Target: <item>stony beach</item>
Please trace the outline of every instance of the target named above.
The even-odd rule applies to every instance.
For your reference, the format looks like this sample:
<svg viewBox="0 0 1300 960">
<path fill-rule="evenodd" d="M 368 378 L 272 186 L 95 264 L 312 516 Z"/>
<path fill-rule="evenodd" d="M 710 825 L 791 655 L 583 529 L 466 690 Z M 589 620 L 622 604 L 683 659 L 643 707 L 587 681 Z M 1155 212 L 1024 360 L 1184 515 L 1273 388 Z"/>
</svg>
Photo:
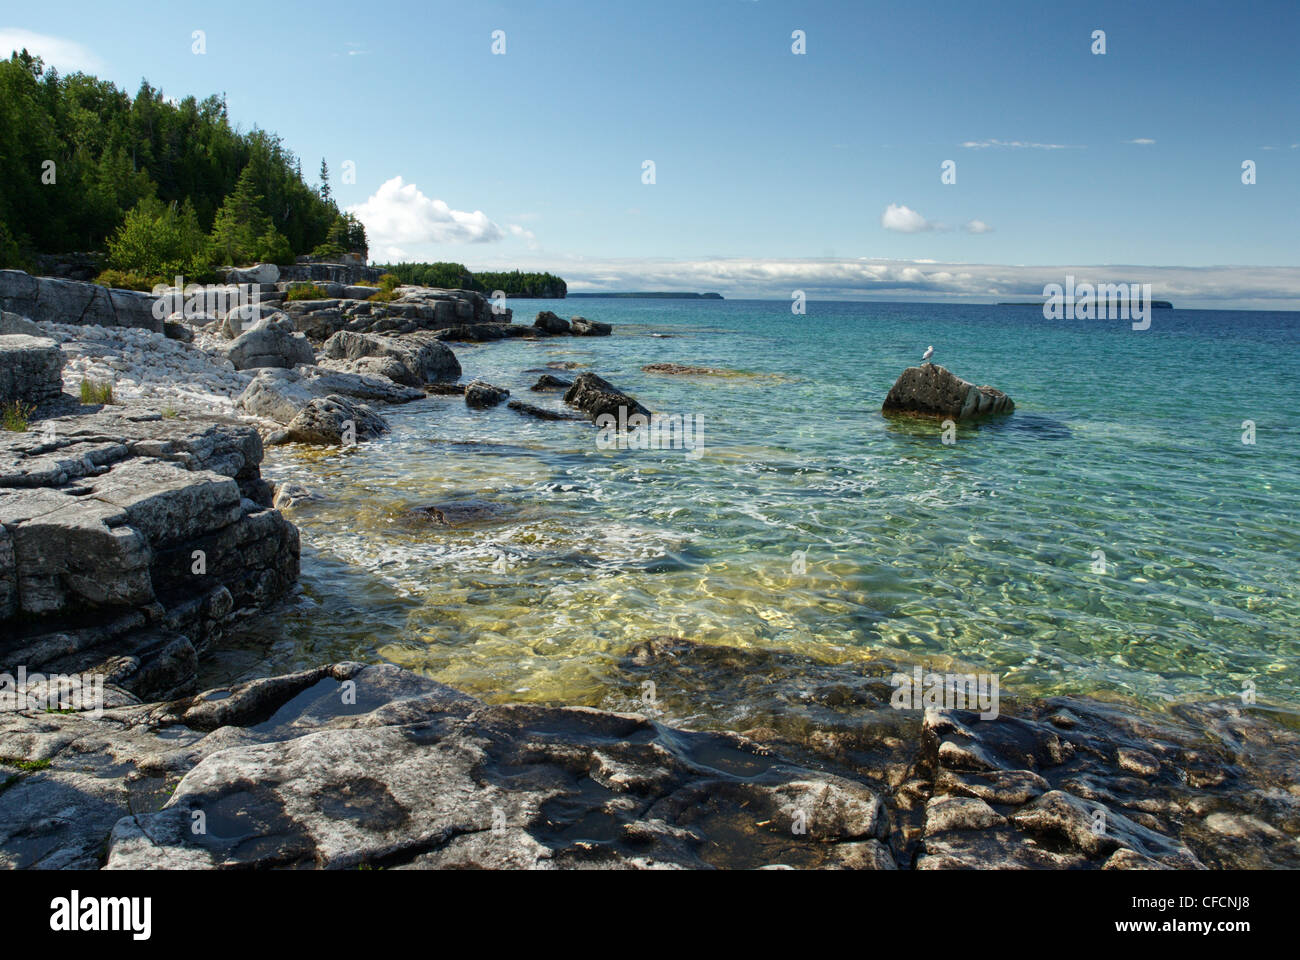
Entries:
<svg viewBox="0 0 1300 960">
<path fill-rule="evenodd" d="M 373 302 L 368 268 L 340 263 L 291 281 L 269 264 L 230 273 L 227 286 L 159 313 L 153 296 L 0 270 L 0 402 L 24 404 L 26 429 L 0 431 L 0 671 L 25 677 L 0 692 L 0 865 L 15 868 L 399 867 L 948 869 L 953 868 L 1184 869 L 1300 866 L 1300 732 L 1238 702 L 1210 701 L 1158 712 L 1080 697 L 1004 698 L 996 718 L 939 703 L 898 710 L 888 677 L 912 666 L 880 658 L 869 672 L 784 651 L 722 647 L 685 636 L 647 636 L 623 658 L 626 676 L 716 696 L 720 676 L 731 677 L 729 730 L 693 730 L 663 722 L 649 700 L 637 713 L 553 704 L 491 703 L 390 663 L 324 662 L 309 670 L 200 688 L 199 674 L 235 629 L 276 614 L 295 594 L 303 542 L 282 509 L 312 490 L 270 483 L 260 471 L 267 447 L 289 443 L 341 449 L 384 435 L 392 409 L 438 394 L 499 417 L 595 421 L 623 410 L 650 416 L 654 397 L 632 397 L 596 372 L 541 372 L 525 400 L 484 379 L 465 380 L 458 353 L 504 340 L 620 336 L 608 322 L 541 311 L 533 322 L 517 321 L 510 308 L 471 291 L 399 286 L 390 302 Z M 954 420 L 1012 415 L 1012 398 L 929 363 L 902 371 L 882 412 Z M 726 376 L 714 367 L 656 363 L 644 369 L 663 376 Z M 111 402 L 84 402 L 80 384 L 112 384 Z M 452 525 L 466 505 L 431 505 L 431 522 Z M 323 288 L 324 300 L 288 299 L 306 281 Z M 217 291 L 241 304 L 215 309 Z"/>
</svg>

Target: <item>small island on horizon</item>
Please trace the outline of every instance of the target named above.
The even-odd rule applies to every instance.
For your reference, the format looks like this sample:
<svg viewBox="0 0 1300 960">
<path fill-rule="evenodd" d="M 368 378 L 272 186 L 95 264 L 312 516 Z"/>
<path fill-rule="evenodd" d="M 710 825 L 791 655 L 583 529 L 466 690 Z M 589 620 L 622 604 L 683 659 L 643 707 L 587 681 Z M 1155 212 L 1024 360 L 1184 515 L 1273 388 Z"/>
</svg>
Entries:
<svg viewBox="0 0 1300 960">
<path fill-rule="evenodd" d="M 1030 306 L 1043 307 L 1043 301 L 1013 301 L 999 302 L 995 305 L 1002 306 Z M 1162 309 L 1173 309 L 1172 302 L 1167 300 L 1158 300 L 1154 299 L 1150 301 L 1151 308 Z M 1128 305 L 1131 306 L 1135 305 L 1131 300 Z M 1121 302 L 1119 305 L 1124 306 Z"/>
<path fill-rule="evenodd" d="M 614 298 L 637 299 L 697 299 L 720 300 L 725 299 L 721 294 L 714 292 L 701 293 L 693 292 L 660 291 L 656 292 L 569 292 L 566 298 Z"/>
</svg>

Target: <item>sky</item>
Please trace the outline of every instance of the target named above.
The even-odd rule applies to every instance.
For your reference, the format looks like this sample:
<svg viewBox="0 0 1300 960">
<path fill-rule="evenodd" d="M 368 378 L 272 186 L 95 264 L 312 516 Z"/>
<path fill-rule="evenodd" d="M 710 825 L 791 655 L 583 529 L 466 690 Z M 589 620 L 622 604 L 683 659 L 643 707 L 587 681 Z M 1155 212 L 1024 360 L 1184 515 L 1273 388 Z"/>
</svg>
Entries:
<svg viewBox="0 0 1300 960">
<path fill-rule="evenodd" d="M 0 47 L 26 46 L 63 70 L 84 69 L 135 91 L 144 77 L 171 97 L 225 93 L 233 122 L 277 132 L 314 181 L 322 157 L 329 161 L 335 197 L 366 223 L 373 260 L 453 260 L 477 269 L 516 267 L 555 271 L 577 290 L 714 289 L 728 296 L 862 298 L 990 300 L 1041 295 L 1044 278 L 1153 283 L 1153 294 L 1183 305 L 1300 309 L 1300 3 L 1284 2 L 897 3 L 724 0 L 312 3 L 314 4 L 49 2 L 0 10 Z M 1242 183 L 1247 160 L 1256 182 Z"/>
</svg>

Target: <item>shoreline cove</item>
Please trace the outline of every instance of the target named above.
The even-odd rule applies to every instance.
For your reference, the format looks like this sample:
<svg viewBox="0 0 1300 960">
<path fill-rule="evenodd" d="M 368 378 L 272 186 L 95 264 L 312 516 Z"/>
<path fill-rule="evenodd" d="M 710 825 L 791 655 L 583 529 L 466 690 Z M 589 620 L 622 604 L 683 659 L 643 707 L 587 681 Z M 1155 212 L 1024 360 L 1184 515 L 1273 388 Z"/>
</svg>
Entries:
<svg viewBox="0 0 1300 960">
<path fill-rule="evenodd" d="M 1221 441 L 1182 433 L 1193 414 L 1153 396 L 1142 418 L 1121 419 L 1060 360 L 1013 357 L 1031 319 L 987 309 L 812 304 L 805 318 L 781 304 L 695 299 L 600 304 L 601 317 L 560 319 L 542 303 L 406 285 L 381 304 L 346 289 L 325 300 L 284 301 L 283 281 L 259 279 L 258 303 L 144 319 L 141 327 L 51 323 L 5 313 L 0 347 L 42 396 L 24 430 L 0 432 L 0 867 L 18 868 L 612 868 L 1083 869 L 1300 867 L 1300 729 L 1288 625 L 1300 611 L 1274 561 L 1295 544 L 1264 515 L 1220 515 L 1231 494 L 1253 510 L 1286 481 L 1281 463 L 1250 461 L 1272 425 L 1225 414 Z M 1113 323 L 1091 348 L 1108 358 L 1116 336 L 1184 338 L 1245 354 L 1257 348 L 1171 310 L 1158 332 Z M 922 317 L 952 345 L 979 329 L 979 346 L 945 348 L 955 371 L 988 376 L 1016 397 L 917 359 L 911 323 Z M 1228 464 L 1224 490 L 1205 484 L 1187 516 L 1173 508 L 1194 480 L 1175 471 L 1199 442 Z M 1184 540 L 1219 544 L 1229 529 L 1240 546 L 1197 563 Z M 77 381 L 109 383 L 111 403 L 81 403 Z M 1125 480 L 1123 451 L 1140 451 L 1145 470 Z M 806 324 L 807 347 L 792 344 L 789 323 Z M 66 287 L 70 304 L 102 296 Z"/>
</svg>

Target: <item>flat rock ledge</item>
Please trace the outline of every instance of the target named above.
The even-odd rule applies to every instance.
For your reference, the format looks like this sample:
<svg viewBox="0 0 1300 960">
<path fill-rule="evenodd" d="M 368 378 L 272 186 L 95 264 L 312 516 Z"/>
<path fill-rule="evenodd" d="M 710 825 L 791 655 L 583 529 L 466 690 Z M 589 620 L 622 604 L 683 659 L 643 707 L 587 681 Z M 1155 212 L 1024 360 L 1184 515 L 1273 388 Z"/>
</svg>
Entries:
<svg viewBox="0 0 1300 960">
<path fill-rule="evenodd" d="M 989 386 L 977 386 L 957 376 L 942 366 L 927 363 L 920 366 L 907 368 L 900 376 L 889 392 L 882 406 L 882 413 L 897 414 L 964 420 L 996 414 L 1009 413 L 1015 409 L 1011 398 L 1001 391 Z"/>
<path fill-rule="evenodd" d="M 297 581 L 300 542 L 296 528 L 271 507 L 272 491 L 260 474 L 263 445 L 254 427 L 226 418 L 189 413 L 167 418 L 140 406 L 114 405 L 87 414 L 47 417 L 32 423 L 26 433 L 0 432 L 0 671 L 57 674 L 98 672 L 135 696 L 159 698 L 193 690 L 198 656 L 241 615 L 267 608 Z"/>
<path fill-rule="evenodd" d="M 640 714 L 575 707 L 491 705 L 395 666 L 345 662 L 148 705 L 110 685 L 103 714 L 0 712 L 0 755 L 13 771 L 0 791 L 0 866 L 12 868 L 633 868 L 1010 868 L 1197 869 L 1267 857 L 1267 865 L 1296 866 L 1295 825 L 1275 795 L 1272 813 L 1247 812 L 1263 753 L 1297 746 L 1266 738 L 1246 713 L 1217 707 L 1196 717 L 1235 739 L 1236 758 L 1187 753 L 1189 732 L 1176 722 L 1147 726 L 1103 705 L 1083 700 L 1034 701 L 1017 715 L 983 721 L 962 711 L 930 711 L 918 717 L 852 725 L 858 743 L 847 755 L 825 739 L 814 763 L 763 736 L 688 730 Z M 1142 734 L 1154 734 L 1148 753 L 1127 747 Z M 897 776 L 879 754 L 908 758 Z"/>
<path fill-rule="evenodd" d="M 21 334 L 0 335 L 0 403 L 20 402 L 37 405 L 58 398 L 63 390 L 62 372 L 64 359 L 59 346 L 51 339 Z"/>
</svg>

